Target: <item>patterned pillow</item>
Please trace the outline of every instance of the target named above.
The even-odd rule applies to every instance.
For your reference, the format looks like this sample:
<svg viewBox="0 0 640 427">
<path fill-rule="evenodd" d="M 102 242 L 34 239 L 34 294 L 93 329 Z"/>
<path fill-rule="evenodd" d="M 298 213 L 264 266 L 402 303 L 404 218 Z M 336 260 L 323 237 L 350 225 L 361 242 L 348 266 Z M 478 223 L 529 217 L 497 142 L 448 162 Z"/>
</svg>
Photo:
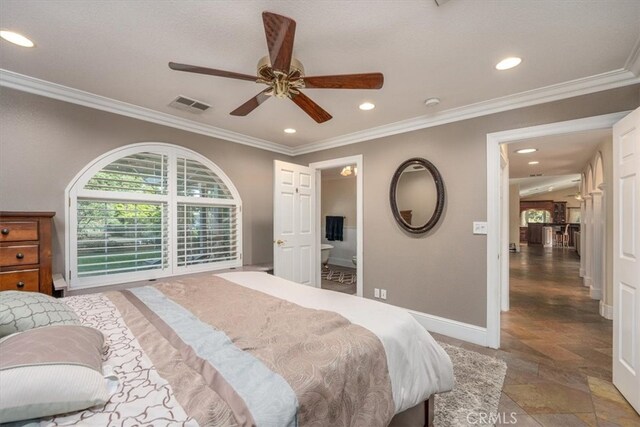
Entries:
<svg viewBox="0 0 640 427">
<path fill-rule="evenodd" d="M 0 423 L 38 418 L 81 410 L 98 405 L 104 405 L 110 397 L 109 382 L 103 375 L 102 354 L 104 339 L 103 334 L 98 330 L 84 326 L 66 325 L 57 325 L 33 329 L 12 335 L 0 340 L 0 419 Z"/>
<path fill-rule="evenodd" d="M 4 291 L 0 293 L 0 338 L 18 332 L 24 331 L 35 328 L 57 324 L 68 325 L 80 325 L 79 320 L 75 313 L 64 303 L 50 296 L 43 294 L 34 292 L 14 291 Z"/>
</svg>

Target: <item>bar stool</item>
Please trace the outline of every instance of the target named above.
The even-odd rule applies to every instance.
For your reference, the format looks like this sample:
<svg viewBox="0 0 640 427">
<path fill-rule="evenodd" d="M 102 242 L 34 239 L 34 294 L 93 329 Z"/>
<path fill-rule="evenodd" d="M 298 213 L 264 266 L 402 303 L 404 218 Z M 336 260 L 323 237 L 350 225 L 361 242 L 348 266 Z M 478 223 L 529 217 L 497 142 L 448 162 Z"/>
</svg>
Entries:
<svg viewBox="0 0 640 427">
<path fill-rule="evenodd" d="M 563 246 L 563 238 L 562 227 L 560 226 L 553 226 L 554 234 L 554 245 L 552 246 L 559 247 Z"/>
<path fill-rule="evenodd" d="M 568 223 L 565 227 L 564 231 L 562 234 L 562 246 L 565 247 L 569 247 L 569 235 L 568 231 L 569 229 L 569 225 Z"/>
</svg>

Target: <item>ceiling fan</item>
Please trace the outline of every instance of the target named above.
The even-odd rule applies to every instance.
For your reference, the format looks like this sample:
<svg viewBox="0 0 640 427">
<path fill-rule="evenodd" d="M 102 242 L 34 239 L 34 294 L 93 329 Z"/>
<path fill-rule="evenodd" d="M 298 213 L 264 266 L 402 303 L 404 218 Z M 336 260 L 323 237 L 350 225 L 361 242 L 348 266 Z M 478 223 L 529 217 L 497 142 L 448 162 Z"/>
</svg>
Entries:
<svg viewBox="0 0 640 427">
<path fill-rule="evenodd" d="M 306 77 L 302 63 L 293 57 L 293 48 L 296 24 L 294 20 L 284 16 L 264 11 L 262 15 L 269 55 L 261 59 L 258 64 L 256 76 L 191 65 L 169 62 L 169 67 L 174 70 L 217 76 L 250 81 L 267 85 L 268 87 L 229 114 L 237 116 L 246 116 L 261 104 L 272 96 L 279 98 L 289 98 L 318 123 L 326 122 L 332 118 L 330 114 L 301 92 L 301 88 L 318 89 L 380 89 L 383 85 L 383 74 L 375 73 L 318 76 Z"/>
</svg>

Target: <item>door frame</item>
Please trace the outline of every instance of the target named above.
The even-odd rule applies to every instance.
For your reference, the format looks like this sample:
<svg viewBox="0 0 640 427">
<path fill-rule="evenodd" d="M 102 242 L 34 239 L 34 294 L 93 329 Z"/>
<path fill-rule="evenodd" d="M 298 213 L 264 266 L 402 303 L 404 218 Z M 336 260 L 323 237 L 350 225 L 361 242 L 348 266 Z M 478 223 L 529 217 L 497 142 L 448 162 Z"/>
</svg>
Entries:
<svg viewBox="0 0 640 427">
<path fill-rule="evenodd" d="M 317 238 L 315 259 L 316 281 L 317 287 L 321 287 L 321 251 L 320 247 L 321 243 L 321 223 L 322 219 L 321 212 L 321 196 L 322 192 L 321 183 L 321 172 L 322 170 L 355 164 L 357 168 L 356 183 L 356 224 L 357 230 L 356 253 L 357 261 L 356 272 L 357 276 L 356 295 L 362 298 L 363 294 L 364 273 L 363 240 L 364 231 L 363 228 L 363 202 L 364 198 L 363 189 L 363 177 L 364 173 L 363 162 L 363 154 L 316 162 L 309 164 L 309 167 L 316 170 L 316 234 Z"/>
<path fill-rule="evenodd" d="M 487 275 L 486 279 L 487 287 L 487 346 L 493 348 L 500 348 L 500 330 L 501 296 L 505 291 L 502 286 L 508 285 L 508 281 L 501 280 L 501 271 L 504 263 L 508 263 L 508 257 L 502 256 L 503 248 L 508 246 L 508 236 L 501 240 L 502 203 L 509 204 L 509 194 L 501 194 L 503 187 L 500 177 L 501 167 L 501 145 L 519 141 L 524 139 L 600 129 L 612 129 L 613 125 L 631 112 L 629 111 L 620 112 L 567 121 L 546 124 L 492 133 L 487 133 Z"/>
</svg>

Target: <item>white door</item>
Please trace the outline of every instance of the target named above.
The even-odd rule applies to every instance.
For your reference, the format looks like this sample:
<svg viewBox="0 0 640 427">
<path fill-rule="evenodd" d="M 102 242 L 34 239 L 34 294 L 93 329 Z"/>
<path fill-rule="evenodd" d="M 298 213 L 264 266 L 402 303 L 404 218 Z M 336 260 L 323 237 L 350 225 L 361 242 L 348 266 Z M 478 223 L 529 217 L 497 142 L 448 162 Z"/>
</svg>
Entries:
<svg viewBox="0 0 640 427">
<path fill-rule="evenodd" d="M 315 229 L 315 170 L 308 167 L 275 160 L 274 165 L 274 275 L 299 283 L 314 286 L 315 279 L 314 268 L 315 263 L 314 250 L 316 242 Z"/>
<path fill-rule="evenodd" d="M 636 410 L 640 413 L 640 107 L 613 126 L 613 214 L 614 218 L 613 229 L 613 279 L 614 283 L 613 356 L 613 383 Z"/>
</svg>

